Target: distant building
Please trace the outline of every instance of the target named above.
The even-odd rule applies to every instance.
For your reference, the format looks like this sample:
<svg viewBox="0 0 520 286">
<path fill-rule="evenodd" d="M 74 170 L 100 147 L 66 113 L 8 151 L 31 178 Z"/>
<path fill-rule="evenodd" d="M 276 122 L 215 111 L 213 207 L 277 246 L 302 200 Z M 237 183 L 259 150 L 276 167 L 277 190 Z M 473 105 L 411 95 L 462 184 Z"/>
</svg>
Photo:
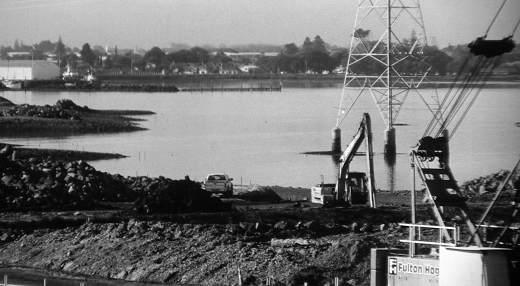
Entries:
<svg viewBox="0 0 520 286">
<path fill-rule="evenodd" d="M 274 57 L 279 55 L 279 53 L 275 52 L 233 52 L 225 51 L 227 52 L 223 52 L 223 54 L 230 58 L 235 62 L 242 62 L 255 63 L 259 58 L 264 57 Z M 215 56 L 220 52 L 216 51 L 211 53 L 211 55 Z"/>
<path fill-rule="evenodd" d="M 253 70 L 258 70 L 259 68 L 259 67 L 255 65 L 250 64 L 248 65 L 243 65 L 239 67 L 239 69 L 241 72 L 248 73 L 255 71 Z"/>
<path fill-rule="evenodd" d="M 14 52 L 7 52 L 7 57 L 13 59 L 29 59 L 32 57 L 32 53 L 30 52 L 16 51 L 12 51 Z"/>
<path fill-rule="evenodd" d="M 60 77 L 60 70 L 58 66 L 54 63 L 48 61 L 42 60 L 37 60 L 33 61 L 29 60 L 0 60 L 0 79 L 11 80 L 45 80 L 56 79 Z"/>
</svg>

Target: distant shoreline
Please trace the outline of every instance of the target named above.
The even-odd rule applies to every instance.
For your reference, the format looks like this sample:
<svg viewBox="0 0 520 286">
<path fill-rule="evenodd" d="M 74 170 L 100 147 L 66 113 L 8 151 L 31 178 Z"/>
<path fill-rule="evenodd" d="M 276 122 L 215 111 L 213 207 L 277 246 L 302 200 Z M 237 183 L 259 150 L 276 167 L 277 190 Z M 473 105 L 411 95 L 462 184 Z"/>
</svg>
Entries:
<svg viewBox="0 0 520 286">
<path fill-rule="evenodd" d="M 69 82 L 61 80 L 44 80 L 24 81 L 21 91 L 75 91 L 116 92 L 173 92 L 186 91 L 190 92 L 197 91 L 279 91 L 284 88 L 309 88 L 342 87 L 344 79 L 344 74 L 331 74 L 327 75 L 317 74 L 247 74 L 225 75 L 212 74 L 200 75 L 163 75 L 154 73 L 137 75 L 129 74 L 107 75 L 99 75 L 97 82 L 89 83 L 83 81 Z M 484 84 L 483 88 L 520 88 L 520 75 L 494 75 Z M 431 76 L 424 79 L 421 88 L 448 88 L 453 85 L 459 87 L 463 82 L 453 83 L 455 76 Z M 1 87 L 0 90 L 9 90 Z"/>
<path fill-rule="evenodd" d="M 2 104 L 0 107 L 0 131 L 5 138 L 16 137 L 55 136 L 61 136 L 85 134 L 100 133 L 110 133 L 140 131 L 147 129 L 137 124 L 141 119 L 130 117 L 135 116 L 151 115 L 155 112 L 143 110 L 103 110 L 91 109 L 86 106 L 81 107 L 69 100 L 61 100 L 52 106 L 48 105 L 42 106 L 22 104 L 23 105 L 16 105 L 0 96 Z"/>
</svg>

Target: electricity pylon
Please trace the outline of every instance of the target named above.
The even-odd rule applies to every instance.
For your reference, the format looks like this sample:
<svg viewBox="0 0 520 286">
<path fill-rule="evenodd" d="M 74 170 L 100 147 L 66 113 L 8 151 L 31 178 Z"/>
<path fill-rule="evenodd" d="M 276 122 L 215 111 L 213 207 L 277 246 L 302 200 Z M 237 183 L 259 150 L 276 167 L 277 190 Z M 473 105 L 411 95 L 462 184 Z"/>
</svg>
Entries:
<svg viewBox="0 0 520 286">
<path fill-rule="evenodd" d="M 375 103 L 386 126 L 385 135 L 385 155 L 389 158 L 395 158 L 396 149 L 394 124 L 405 101 L 411 90 L 417 92 L 429 108 L 433 105 L 420 94 L 418 89 L 430 70 L 430 66 L 424 61 L 423 49 L 427 44 L 425 29 L 419 0 L 359 0 L 350 45 L 347 65 L 336 124 L 333 134 L 340 134 L 340 126 L 359 98 L 365 94 L 370 94 Z"/>
</svg>

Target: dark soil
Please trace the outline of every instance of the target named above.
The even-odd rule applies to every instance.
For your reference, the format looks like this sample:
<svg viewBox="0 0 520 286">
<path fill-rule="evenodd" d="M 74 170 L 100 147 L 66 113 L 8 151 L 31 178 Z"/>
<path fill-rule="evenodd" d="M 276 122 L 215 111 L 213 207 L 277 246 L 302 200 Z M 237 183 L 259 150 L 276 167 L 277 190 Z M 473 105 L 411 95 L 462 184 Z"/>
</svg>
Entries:
<svg viewBox="0 0 520 286">
<path fill-rule="evenodd" d="M 81 107 L 69 100 L 61 100 L 52 106 L 47 105 L 41 106 L 28 105 L 0 106 L 0 131 L 2 135 L 8 137 L 12 136 L 16 137 L 25 136 L 58 136 L 78 134 L 126 132 L 133 131 L 146 130 L 136 123 L 141 120 L 126 116 L 154 114 L 153 112 L 136 110 L 94 110 L 85 106 Z"/>
<path fill-rule="evenodd" d="M 0 196 L 3 211 L 0 215 L 0 266 L 20 265 L 42 270 L 107 278 L 167 283 L 177 285 L 238 285 L 239 270 L 244 285 L 262 285 L 269 276 L 273 285 L 302 285 L 303 281 L 315 285 L 325 285 L 338 276 L 341 285 L 369 285 L 370 269 L 370 249 L 376 247 L 407 248 L 398 241 L 407 236 L 408 230 L 400 227 L 398 222 L 409 222 L 410 192 L 378 192 L 377 197 L 378 209 L 370 209 L 362 206 L 326 208 L 318 207 L 305 200 L 308 189 L 278 187 L 259 187 L 237 197 L 220 201 L 201 189 L 199 183 L 186 180 L 172 180 L 167 178 L 127 177 L 99 172 L 83 161 L 62 161 L 55 158 L 34 157 L 21 155 L 13 161 L 9 150 L 0 153 L 2 177 L 0 181 Z M 503 174 L 494 174 L 463 184 L 464 190 L 472 184 L 485 184 L 491 186 L 483 193 L 471 193 L 470 212 L 474 218 L 478 218 L 487 205 L 488 198 L 496 191 L 494 182 L 503 178 Z M 422 192 L 417 192 L 417 217 L 420 224 L 435 225 L 429 206 L 422 202 Z M 498 224 L 510 214 L 511 205 L 506 202 L 512 195 L 505 195 L 491 221 Z M 454 214 L 448 224 L 461 223 Z"/>
</svg>

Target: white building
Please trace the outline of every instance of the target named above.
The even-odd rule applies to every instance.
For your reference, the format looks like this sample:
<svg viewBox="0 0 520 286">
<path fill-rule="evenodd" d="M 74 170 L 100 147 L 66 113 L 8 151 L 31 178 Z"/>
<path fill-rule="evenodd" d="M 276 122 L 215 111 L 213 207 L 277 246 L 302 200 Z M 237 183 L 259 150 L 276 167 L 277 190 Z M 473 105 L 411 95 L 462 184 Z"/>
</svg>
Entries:
<svg viewBox="0 0 520 286">
<path fill-rule="evenodd" d="M 250 64 L 251 65 L 243 65 L 239 67 L 240 71 L 245 72 L 243 73 L 248 73 L 253 71 L 259 68 L 258 66 Z"/>
<path fill-rule="evenodd" d="M 60 77 L 60 70 L 58 66 L 54 63 L 43 60 L 0 60 L 0 79 L 11 80 L 45 80 L 56 79 Z"/>
</svg>

